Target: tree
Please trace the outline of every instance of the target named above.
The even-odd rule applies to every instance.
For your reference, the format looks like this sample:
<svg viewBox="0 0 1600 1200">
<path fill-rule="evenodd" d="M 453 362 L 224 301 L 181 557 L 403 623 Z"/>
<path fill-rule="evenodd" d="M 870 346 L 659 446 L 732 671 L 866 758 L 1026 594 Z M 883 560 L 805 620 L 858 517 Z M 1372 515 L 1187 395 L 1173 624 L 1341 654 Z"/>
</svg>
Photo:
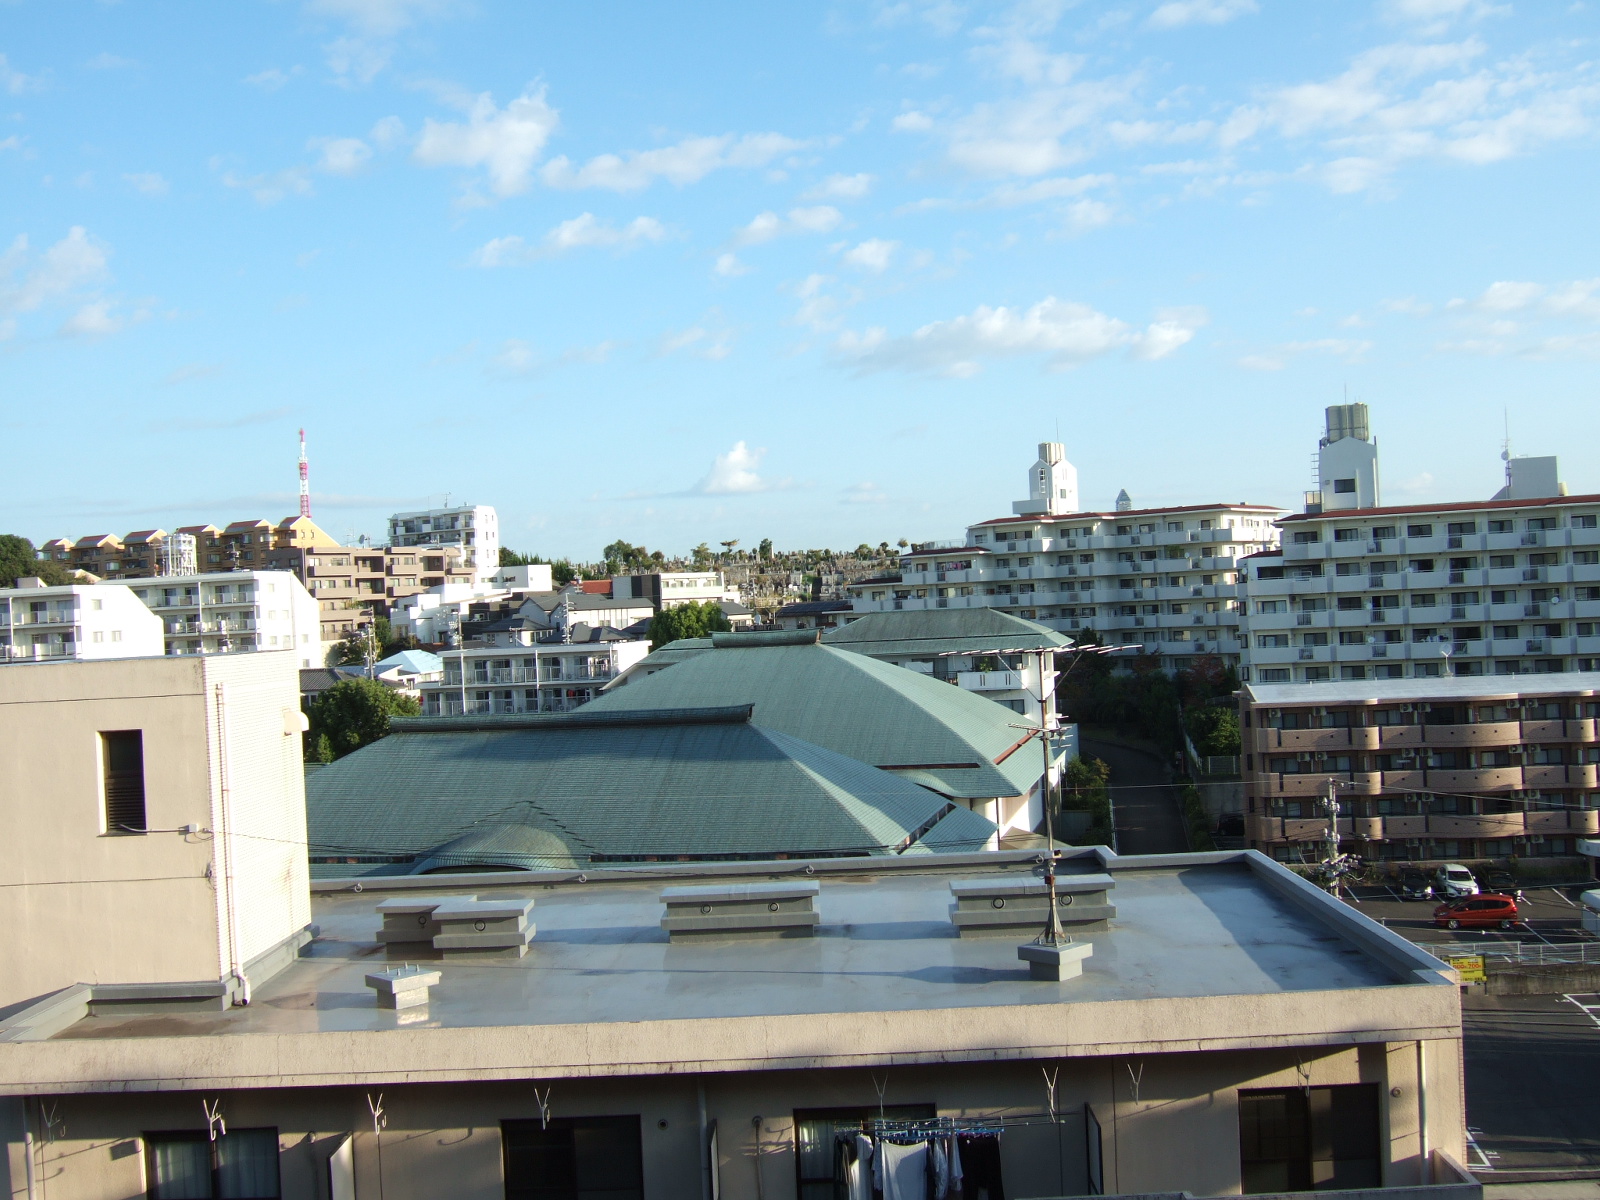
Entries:
<svg viewBox="0 0 1600 1200">
<path fill-rule="evenodd" d="M 502 545 L 499 550 L 499 566 L 504 567 L 545 564 L 550 561 L 536 554 L 520 554 Z"/>
<path fill-rule="evenodd" d="M 561 559 L 552 563 L 552 576 L 553 582 L 558 589 L 580 577 L 581 573 L 568 559 Z"/>
<path fill-rule="evenodd" d="M 1237 711 L 1231 708 L 1218 706 L 1208 706 L 1190 710 L 1186 715 L 1186 726 L 1198 753 L 1203 756 L 1237 756 L 1241 751 L 1241 734 Z"/>
<path fill-rule="evenodd" d="M 392 716 L 412 716 L 420 714 L 420 704 L 374 680 L 358 678 L 341 681 L 325 691 L 311 704 L 309 712 L 308 754 L 320 753 L 324 739 L 334 759 L 341 757 L 387 736 Z"/>
<path fill-rule="evenodd" d="M 773 553 L 773 545 L 770 538 L 763 538 L 759 544 L 757 553 L 760 560 L 771 561 Z"/>
<path fill-rule="evenodd" d="M 691 553 L 694 566 L 698 569 L 703 569 L 711 563 L 712 554 L 708 545 L 704 541 L 695 547 Z"/>
<path fill-rule="evenodd" d="M 0 587 L 14 587 L 19 579 L 31 576 L 40 577 L 49 587 L 70 584 L 75 581 L 71 570 L 52 560 L 39 558 L 30 539 L 16 535 L 0 535 Z"/>
<path fill-rule="evenodd" d="M 663 609 L 652 618 L 650 629 L 651 649 L 658 649 L 670 642 L 688 638 L 704 637 L 711 633 L 731 630 L 731 625 L 721 607 L 712 601 L 700 603 L 690 602 Z"/>
</svg>

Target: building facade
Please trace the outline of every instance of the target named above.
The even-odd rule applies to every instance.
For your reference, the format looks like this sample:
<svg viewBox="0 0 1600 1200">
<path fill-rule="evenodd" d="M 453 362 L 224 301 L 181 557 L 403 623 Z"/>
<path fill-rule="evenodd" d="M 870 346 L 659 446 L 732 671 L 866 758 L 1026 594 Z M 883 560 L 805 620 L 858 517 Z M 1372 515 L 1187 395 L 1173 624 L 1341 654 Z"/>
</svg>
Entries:
<svg viewBox="0 0 1600 1200">
<path fill-rule="evenodd" d="M 0 590 L 0 664 L 6 663 L 158 656 L 166 653 L 162 621 L 128 590 L 86 585 L 46 587 L 34 580 L 35 585 Z"/>
<path fill-rule="evenodd" d="M 278 571 L 243 571 L 122 581 L 98 586 L 126 588 L 161 620 L 168 655 L 208 655 L 261 650 L 292 650 L 301 669 L 322 666 L 327 653 L 316 603 L 294 575 Z"/>
<path fill-rule="evenodd" d="M 268 569 L 287 571 L 300 580 L 316 601 L 324 642 L 339 641 L 371 622 L 377 615 L 392 618 L 398 607 L 411 597 L 449 585 L 474 585 L 475 569 L 464 561 L 460 547 L 289 547 L 272 550 L 267 557 Z"/>
<path fill-rule="evenodd" d="M 419 682 L 424 715 L 503 713 L 569 712 L 592 700 L 605 686 L 649 652 L 648 642 L 623 638 L 609 629 L 585 627 L 572 633 L 570 642 L 559 633 L 549 633 L 522 619 L 514 619 L 485 634 L 483 644 L 442 651 L 443 675 L 439 680 Z"/>
<path fill-rule="evenodd" d="M 1245 635 L 1249 642 L 1244 677 L 1265 684 L 1553 673 L 1600 670 L 1600 495 L 1567 496 L 1552 459 L 1507 459 L 1507 486 L 1490 501 L 1378 507 L 1376 444 L 1355 435 L 1333 438 L 1343 428 L 1367 432 L 1365 405 L 1329 408 L 1328 431 L 1319 450 L 1323 489 L 1307 495 L 1307 511 L 1281 520 L 1282 544 L 1244 561 Z"/>
<path fill-rule="evenodd" d="M 497 512 L 491 505 L 467 505 L 391 514 L 388 525 L 389 544 L 396 549 L 412 549 L 454 547 L 460 551 L 463 564 L 471 570 L 473 581 L 488 584 L 499 568 L 499 541 Z"/>
<path fill-rule="evenodd" d="M 337 541 L 305 516 L 294 516 L 273 524 L 262 519 L 238 521 L 221 528 L 209 524 L 181 527 L 170 532 L 160 529 L 134 531 L 123 537 L 107 534 L 49 540 L 39 548 L 39 555 L 74 570 L 85 570 L 103 579 L 150 578 L 164 573 L 164 548 L 175 533 L 194 537 L 195 569 L 201 572 L 271 569 L 270 553 L 289 549 L 338 546 Z"/>
<path fill-rule="evenodd" d="M 1139 646 L 1168 670 L 1183 670 L 1200 655 L 1215 656 L 1231 667 L 1241 660 L 1238 572 L 1243 558 L 1277 545 L 1279 508 L 1242 504 L 1214 504 L 1135 509 L 1130 501 L 1111 512 L 1068 511 L 1064 506 L 1076 503 L 1076 477 L 1055 443 L 1045 443 L 1029 476 L 1030 500 L 1016 502 L 1017 515 L 975 523 L 960 542 L 927 543 L 902 556 L 899 579 L 872 579 L 846 587 L 856 612 L 994 606 L 1072 636 L 1093 633 L 1108 643 Z"/>
<path fill-rule="evenodd" d="M 1560 857 L 1579 854 L 1577 841 L 1600 833 L 1600 678 L 1591 674 L 1565 673 L 1518 678 L 1429 677 L 1313 685 L 1247 683 L 1241 693 L 1248 844 L 1284 862 L 1320 860 L 1329 823 L 1324 798 L 1337 794 L 1342 848 L 1375 861 L 1434 862 Z"/>
</svg>

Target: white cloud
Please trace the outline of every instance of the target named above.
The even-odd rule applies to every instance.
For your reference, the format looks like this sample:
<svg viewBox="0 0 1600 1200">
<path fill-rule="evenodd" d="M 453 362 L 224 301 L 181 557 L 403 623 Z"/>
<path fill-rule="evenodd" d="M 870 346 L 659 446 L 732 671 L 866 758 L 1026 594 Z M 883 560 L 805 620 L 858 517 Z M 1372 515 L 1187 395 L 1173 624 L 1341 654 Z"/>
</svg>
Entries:
<svg viewBox="0 0 1600 1200">
<path fill-rule="evenodd" d="M 106 276 L 109 253 L 103 245 L 91 238 L 82 226 L 73 226 L 67 235 L 35 259 L 26 236 L 18 236 L 0 258 L 0 313 L 11 314 L 34 311 L 50 303 L 66 298 L 86 285 L 100 281 Z M 21 280 L 15 278 L 20 271 Z"/>
<path fill-rule="evenodd" d="M 625 249 L 646 242 L 659 242 L 667 236 L 666 228 L 654 218 L 640 216 L 621 228 L 597 219 L 592 213 L 586 212 L 553 227 L 538 243 L 531 245 L 518 235 L 492 239 L 475 253 L 472 260 L 477 266 L 492 267 L 524 263 L 582 248 L 604 248 Z"/>
<path fill-rule="evenodd" d="M 381 149 L 387 149 L 404 140 L 406 136 L 406 128 L 404 122 L 397 116 L 391 115 L 376 121 L 368 137 Z"/>
<path fill-rule="evenodd" d="M 36 77 L 27 75 L 11 67 L 5 54 L 0 53 L 0 91 L 16 96 L 38 87 L 41 81 Z"/>
<path fill-rule="evenodd" d="M 577 347 L 564 351 L 561 361 L 569 363 L 602 364 L 607 361 L 617 349 L 623 348 L 624 343 L 616 340 L 608 340 L 591 346 Z"/>
<path fill-rule="evenodd" d="M 1110 205 L 1099 200 L 1083 199 L 1069 206 L 1066 211 L 1065 225 L 1068 232 L 1081 233 L 1110 224 L 1115 218 L 1115 209 Z"/>
<path fill-rule="evenodd" d="M 94 338 L 112 334 L 124 327 L 125 321 L 121 316 L 112 313 L 113 301 L 101 299 L 84 304 L 62 325 L 60 331 L 63 335 Z"/>
<path fill-rule="evenodd" d="M 729 135 L 688 138 L 676 144 L 652 150 L 600 155 L 577 167 L 564 155 L 553 159 L 542 168 L 542 177 L 547 186 L 558 188 L 580 188 L 595 187 L 618 191 L 639 190 L 661 179 L 681 186 L 700 180 L 713 171 L 724 168 L 755 168 L 765 166 L 777 157 L 803 147 L 803 143 L 773 132 L 740 136 Z"/>
<path fill-rule="evenodd" d="M 802 198 L 809 199 L 859 199 L 865 197 L 870 191 L 875 178 L 866 172 L 852 175 L 833 174 L 805 192 Z"/>
<path fill-rule="evenodd" d="M 718 256 L 713 269 L 717 275 L 732 278 L 748 273 L 751 269 L 740 261 L 734 253 L 727 252 Z"/>
<path fill-rule="evenodd" d="M 870 239 L 860 243 L 843 254 L 842 259 L 846 264 L 877 273 L 884 271 L 889 265 L 895 250 L 899 247 L 899 242 L 880 239 Z"/>
<path fill-rule="evenodd" d="M 494 194 L 502 197 L 519 194 L 528 189 L 531 171 L 559 122 L 559 113 L 546 102 L 544 87 L 529 91 L 498 109 L 487 92 L 470 101 L 466 123 L 425 120 L 413 156 L 424 166 L 484 167 Z"/>
<path fill-rule="evenodd" d="M 0 151 L 7 150 L 21 150 L 23 142 L 20 136 L 16 135 L 12 135 L 0 140 Z"/>
<path fill-rule="evenodd" d="M 1495 4 L 1482 0 L 1388 0 L 1384 7 L 1384 15 L 1393 22 L 1416 24 L 1418 32 L 1426 36 L 1438 36 L 1446 32 L 1452 23 L 1458 20 L 1480 20 L 1490 16 L 1510 15 L 1510 4 Z"/>
<path fill-rule="evenodd" d="M 717 455 L 710 470 L 704 478 L 691 489 L 692 494 L 709 495 L 726 495 L 753 494 L 773 490 L 787 485 L 787 480 L 775 482 L 762 478 L 758 469 L 767 452 L 765 448 L 750 449 L 745 441 L 740 440 L 725 454 Z"/>
<path fill-rule="evenodd" d="M 745 246 L 760 244 L 785 235 L 830 232 L 842 222 L 843 216 L 838 209 L 826 205 L 794 208 L 784 218 L 770 211 L 759 214 L 734 235 L 734 245 Z"/>
<path fill-rule="evenodd" d="M 807 326 L 818 333 L 836 328 L 840 325 L 839 315 L 846 302 L 824 290 L 833 280 L 828 276 L 814 273 L 809 276 L 794 290 L 801 303 L 791 323 Z"/>
<path fill-rule="evenodd" d="M 1107 186 L 1115 182 L 1116 177 L 1109 174 L 1091 174 L 1073 177 L 1060 177 L 1035 181 L 1024 185 L 1005 184 L 990 193 L 985 202 L 998 207 L 1012 207 L 1077 196 L 1093 188 Z"/>
<path fill-rule="evenodd" d="M 925 113 L 915 110 L 911 110 L 897 115 L 891 122 L 891 128 L 898 132 L 926 132 L 932 129 L 934 125 L 933 119 Z"/>
<path fill-rule="evenodd" d="M 841 503 L 850 504 L 868 504 L 885 502 L 888 498 L 881 488 L 873 482 L 865 481 L 844 488 Z"/>
<path fill-rule="evenodd" d="M 277 91 L 287 84 L 291 78 L 303 73 L 303 67 L 296 66 L 287 72 L 277 68 L 269 68 L 245 77 L 243 82 L 267 92 Z"/>
<path fill-rule="evenodd" d="M 1380 307 L 1389 312 L 1420 316 L 1425 316 L 1433 311 L 1433 306 L 1414 297 L 1389 298 L 1381 301 Z"/>
<path fill-rule="evenodd" d="M 420 18 L 441 15 L 453 7 L 452 0 L 308 0 L 307 10 L 314 14 L 344 21 L 361 33 L 369 36 L 385 38 L 393 37 L 407 28 Z"/>
<path fill-rule="evenodd" d="M 137 191 L 144 195 L 151 196 L 165 196 L 169 191 L 169 184 L 161 174 L 155 172 L 125 173 L 122 178 Z"/>
<path fill-rule="evenodd" d="M 1307 354 L 1324 354 L 1352 361 L 1360 360 L 1374 346 L 1370 340 L 1325 338 L 1289 342 L 1274 348 L 1268 353 L 1245 355 L 1238 360 L 1238 365 L 1250 370 L 1267 371 L 1282 370 L 1292 358 Z"/>
<path fill-rule="evenodd" d="M 529 373 L 535 366 L 537 361 L 536 353 L 527 341 L 520 339 L 507 339 L 502 345 L 500 350 L 491 360 L 492 367 L 499 373 L 507 375 L 521 375 Z"/>
<path fill-rule="evenodd" d="M 349 176 L 359 173 L 372 158 L 372 149 L 360 139 L 351 137 L 335 138 L 311 138 L 306 147 L 311 150 L 321 150 L 317 165 L 319 169 L 332 174 Z"/>
<path fill-rule="evenodd" d="M 223 174 L 222 181 L 226 187 L 248 190 L 257 201 L 264 206 L 273 205 L 289 195 L 311 195 L 314 191 L 306 167 L 293 167 L 277 171 L 247 176 L 243 176 L 230 172 Z"/>
<path fill-rule="evenodd" d="M 701 324 L 684 330 L 667 334 L 662 340 L 659 352 L 663 357 L 682 351 L 688 351 L 712 361 L 719 361 L 731 355 L 732 330 L 711 331 Z"/>
<path fill-rule="evenodd" d="M 1170 0 L 1154 10 L 1146 21 L 1147 27 L 1157 30 L 1170 30 L 1193 25 L 1222 25 L 1242 16 L 1253 14 L 1259 10 L 1255 0 Z"/>
<path fill-rule="evenodd" d="M 113 70 L 137 67 L 141 65 L 137 61 L 106 52 L 102 52 L 89 59 L 85 64 L 86 68 L 92 70 Z"/>
<path fill-rule="evenodd" d="M 927 324 L 909 336 L 891 337 L 881 328 L 859 334 L 847 330 L 835 343 L 838 359 L 862 373 L 890 369 L 938 373 L 963 379 L 979 373 L 983 359 L 1042 355 L 1053 369 L 1065 369 L 1121 349 L 1145 361 L 1165 358 L 1190 340 L 1207 319 L 1198 308 L 1162 314 L 1142 331 L 1083 304 L 1049 297 L 1025 311 L 981 306 L 969 315 Z"/>
</svg>

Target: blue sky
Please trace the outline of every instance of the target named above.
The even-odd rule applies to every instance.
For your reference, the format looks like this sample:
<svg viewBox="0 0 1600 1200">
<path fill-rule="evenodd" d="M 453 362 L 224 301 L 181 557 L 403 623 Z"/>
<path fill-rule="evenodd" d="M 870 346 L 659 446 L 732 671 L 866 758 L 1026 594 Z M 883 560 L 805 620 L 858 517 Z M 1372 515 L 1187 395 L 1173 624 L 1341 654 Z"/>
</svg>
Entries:
<svg viewBox="0 0 1600 1200">
<path fill-rule="evenodd" d="M 1517 453 L 1559 453 L 1572 491 L 1598 491 L 1600 280 L 1595 216 L 1600 14 L 1592 0 L 1139 0 L 982 6 L 943 0 L 834 5 L 542 5 L 474 0 L 245 0 L 230 4 L 0 0 L 0 396 L 9 443 L 0 528 L 42 538 L 292 513 L 297 426 L 309 430 L 315 516 L 331 533 L 380 532 L 386 512 L 453 499 L 497 505 L 507 545 L 589 558 L 615 536 L 672 551 L 730 538 L 800 547 L 950 536 L 966 523 L 1008 512 L 1039 439 L 1065 440 L 1089 506 L 1231 500 L 1293 505 L 1307 484 L 1323 405 L 1357 397 L 1372 405 L 1389 503 L 1484 498 L 1498 485 L 1504 420 Z"/>
</svg>

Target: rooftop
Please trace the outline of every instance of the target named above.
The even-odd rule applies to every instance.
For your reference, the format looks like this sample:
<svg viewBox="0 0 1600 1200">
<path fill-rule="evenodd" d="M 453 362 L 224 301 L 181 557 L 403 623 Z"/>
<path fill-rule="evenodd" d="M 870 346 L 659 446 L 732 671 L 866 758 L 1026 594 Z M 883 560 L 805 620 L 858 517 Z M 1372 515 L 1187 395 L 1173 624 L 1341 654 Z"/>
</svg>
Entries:
<svg viewBox="0 0 1600 1200">
<path fill-rule="evenodd" d="M 658 868 L 431 879 L 432 894 L 533 897 L 537 934 L 524 959 L 469 955 L 440 960 L 427 946 L 383 948 L 377 903 L 396 895 L 415 898 L 420 880 L 319 884 L 311 913 L 321 932 L 303 957 L 255 991 L 250 1006 L 210 1012 L 93 1016 L 34 1033 L 1 1026 L 0 1084 L 14 1092 L 188 1087 L 272 1078 L 275 1085 L 551 1075 L 877 1063 L 1191 1049 L 1209 1045 L 1332 1044 L 1457 1035 L 1460 1003 L 1452 976 L 1423 952 L 1253 852 L 1120 859 L 1106 851 L 1073 850 L 1062 875 L 1111 872 L 1117 913 L 1109 929 L 1075 935 L 1095 947 L 1081 977 L 1059 984 L 1032 981 L 1016 953 L 1019 935 L 958 938 L 949 917 L 952 881 L 1001 876 L 1031 880 L 1038 870 L 1034 854 L 1012 853 L 893 863 L 784 863 L 781 874 L 820 881 L 816 938 L 670 944 L 660 926 L 664 886 L 725 881 L 739 869 Z M 443 974 L 426 1008 L 400 1012 L 377 1007 L 362 978 L 386 959 L 429 963 Z M 462 1030 L 497 1028 L 492 1038 L 463 1037 Z M 1336 1006 L 1313 995 L 1345 992 Z"/>
<path fill-rule="evenodd" d="M 1254 513 L 1283 513 L 1288 511 L 1276 506 L 1253 505 L 1242 502 L 1236 503 L 1218 502 L 1209 504 L 1170 506 L 1141 509 L 1080 511 L 1071 513 L 1046 514 L 1042 513 L 1020 514 L 978 522 L 973 528 L 997 525 L 1027 525 L 1043 523 L 1064 523 L 1087 518 L 1102 520 L 1118 520 L 1138 516 L 1219 511 L 1246 511 Z"/>
<path fill-rule="evenodd" d="M 1342 520 L 1361 520 L 1376 516 L 1535 508 L 1557 506 L 1600 504 L 1600 494 L 1500 500 L 1471 501 L 1358 509 L 1338 510 L 1329 512 L 1292 514 L 1283 518 L 1283 522 Z"/>
<path fill-rule="evenodd" d="M 822 635 L 823 644 L 871 656 L 901 656 L 990 653 L 1071 648 L 1073 640 L 1042 625 L 994 608 L 982 608 L 879 612 L 871 614 Z"/>
<path fill-rule="evenodd" d="M 585 712 L 693 708 L 732 704 L 753 706 L 753 722 L 885 769 L 947 796 L 974 799 L 1026 794 L 1043 771 L 1037 748 L 1027 753 L 1027 718 L 964 689 L 894 665 L 817 642 L 816 631 L 715 634 L 712 651 L 690 655 L 670 668 L 610 689 L 589 703 Z"/>
<path fill-rule="evenodd" d="M 1250 683 L 1243 686 L 1248 698 L 1256 704 L 1291 706 L 1339 704 L 1379 705 L 1399 701 L 1488 701 L 1526 696 L 1565 695 L 1600 695 L 1600 675 L 1593 672 L 1557 672 L 1511 676 L 1455 676 L 1428 678 L 1277 684 Z"/>
<path fill-rule="evenodd" d="M 982 849 L 994 833 L 993 823 L 898 776 L 751 722 L 749 707 L 597 713 L 591 705 L 571 714 L 393 719 L 390 735 L 308 775 L 308 833 L 314 868 L 319 874 L 406 874 L 469 867 L 522 868 L 578 866 L 619 859 L 911 854 Z"/>
</svg>

